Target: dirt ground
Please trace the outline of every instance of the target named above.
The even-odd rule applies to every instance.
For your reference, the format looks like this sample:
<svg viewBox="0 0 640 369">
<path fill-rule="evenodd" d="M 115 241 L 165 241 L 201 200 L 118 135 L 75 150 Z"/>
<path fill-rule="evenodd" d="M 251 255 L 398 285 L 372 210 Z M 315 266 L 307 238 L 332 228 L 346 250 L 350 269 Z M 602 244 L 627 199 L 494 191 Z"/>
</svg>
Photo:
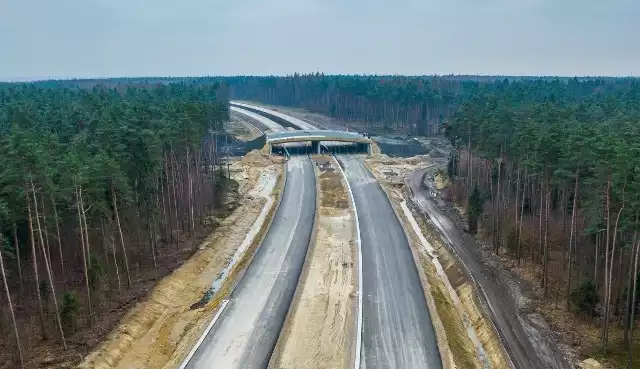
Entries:
<svg viewBox="0 0 640 369">
<path fill-rule="evenodd" d="M 250 141 L 262 135 L 262 132 L 258 129 L 252 124 L 238 115 L 232 114 L 230 117 L 230 121 L 226 124 L 225 130 L 233 135 L 238 139 L 244 141 Z"/>
<path fill-rule="evenodd" d="M 396 185 L 402 185 L 404 182 L 404 178 L 419 167 L 432 166 L 438 165 L 438 163 L 434 162 L 430 155 L 423 155 L 406 158 L 392 158 L 382 154 L 372 156 L 364 160 L 376 178 L 377 178 Z"/>
<path fill-rule="evenodd" d="M 340 173 L 330 157 L 316 157 L 314 161 L 316 165 L 319 210 L 317 214 L 315 240 L 310 247 L 301 279 L 298 286 L 294 302 L 285 323 L 284 333 L 280 337 L 276 353 L 269 367 L 278 369 L 307 368 L 337 369 L 352 366 L 353 360 L 355 321 L 355 301 L 357 286 L 357 277 L 355 267 L 355 226 L 353 213 L 349 206 L 348 194 Z"/>
<path fill-rule="evenodd" d="M 491 322 L 476 304 L 472 287 L 445 248 L 437 231 L 431 227 L 407 205 L 403 180 L 406 175 L 419 167 L 426 167 L 438 164 L 426 156 L 402 159 L 398 158 L 391 159 L 383 156 L 375 156 L 366 160 L 367 165 L 386 191 L 409 236 L 411 247 L 416 255 L 419 268 L 426 279 L 423 283 L 439 343 L 441 350 L 444 366 L 450 368 L 507 368 L 510 364 L 497 334 L 492 327 Z"/>
<path fill-rule="evenodd" d="M 261 218 L 262 222 L 268 224 L 268 218 L 260 215 L 272 212 L 264 207 L 272 208 L 278 189 L 276 183 L 282 171 L 281 165 L 259 152 L 252 152 L 242 160 L 233 164 L 231 175 L 241 183 L 240 193 L 244 195 L 242 205 L 222 221 L 221 225 L 199 246 L 199 251 L 179 268 L 159 282 L 149 294 L 148 298 L 136 306 L 122 319 L 120 323 L 95 350 L 84 359 L 79 368 L 129 369 L 140 368 L 173 368 L 179 365 L 215 313 L 221 299 L 218 295 L 228 292 L 228 286 L 233 283 L 234 273 L 229 273 L 208 303 L 201 303 L 204 293 L 210 290 L 231 261 L 237 258 L 236 251 L 243 246 L 246 251 L 253 242 L 246 237 L 259 237 L 261 225 L 256 223 L 256 219 Z"/>
</svg>

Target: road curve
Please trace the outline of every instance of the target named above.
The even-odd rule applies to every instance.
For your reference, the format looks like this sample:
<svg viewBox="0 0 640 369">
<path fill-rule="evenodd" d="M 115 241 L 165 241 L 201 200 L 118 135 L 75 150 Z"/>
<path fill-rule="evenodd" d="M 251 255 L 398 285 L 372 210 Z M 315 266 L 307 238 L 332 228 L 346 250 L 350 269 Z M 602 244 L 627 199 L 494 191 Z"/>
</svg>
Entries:
<svg viewBox="0 0 640 369">
<path fill-rule="evenodd" d="M 495 271 L 484 264 L 481 250 L 471 236 L 458 228 L 438 206 L 422 183 L 424 175 L 430 168 L 425 168 L 412 173 L 406 178 L 413 194 L 413 199 L 423 212 L 428 215 L 443 235 L 445 240 L 462 260 L 465 266 L 480 289 L 487 304 L 495 326 L 500 333 L 503 342 L 515 367 L 519 369 L 537 369 L 541 368 L 562 369 L 571 367 L 555 344 L 549 341 L 550 337 L 534 336 L 540 324 L 526 314 L 520 314 L 516 308 L 517 303 L 513 301 L 514 297 L 507 284 L 496 278 Z"/>
<path fill-rule="evenodd" d="M 280 204 L 269 229 L 253 260 L 231 296 L 229 304 L 193 356 L 186 368 L 262 369 L 266 368 L 286 317 L 303 265 L 314 224 L 316 201 L 316 193 L 314 169 L 310 159 L 304 156 L 290 158 L 286 166 L 286 183 Z"/>
<path fill-rule="evenodd" d="M 299 129 L 306 130 L 317 130 L 318 128 L 310 123 L 306 122 L 294 117 L 281 113 L 277 111 L 265 108 L 259 106 L 242 103 L 236 101 L 232 101 L 229 103 L 233 106 L 241 108 L 246 108 L 266 114 L 278 118 L 285 120 Z"/>
<path fill-rule="evenodd" d="M 431 319 L 418 273 L 403 229 L 386 195 L 380 186 L 361 161 L 354 157 L 340 156 L 339 160 L 344 164 L 344 170 L 351 187 L 358 213 L 362 246 L 363 282 L 363 328 L 361 368 L 366 369 L 430 369 L 443 368 Z"/>
<path fill-rule="evenodd" d="M 234 106 L 230 106 L 231 111 L 245 115 L 256 120 L 262 124 L 272 132 L 282 132 L 286 131 L 286 129 L 272 120 L 267 118 L 262 115 L 240 108 Z"/>
</svg>

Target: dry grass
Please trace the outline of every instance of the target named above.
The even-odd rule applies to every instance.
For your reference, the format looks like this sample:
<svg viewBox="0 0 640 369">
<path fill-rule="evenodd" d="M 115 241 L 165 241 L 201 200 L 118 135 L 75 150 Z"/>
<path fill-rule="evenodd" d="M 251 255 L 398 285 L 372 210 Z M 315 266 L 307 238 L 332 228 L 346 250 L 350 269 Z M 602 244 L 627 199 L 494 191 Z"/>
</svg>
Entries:
<svg viewBox="0 0 640 369">
<path fill-rule="evenodd" d="M 442 240 L 438 230 L 430 223 L 426 222 L 424 217 L 416 214 L 416 221 L 420 227 L 424 236 L 430 244 L 434 247 L 434 251 L 446 274 L 449 280 L 456 292 L 462 304 L 464 312 L 471 323 L 485 352 L 491 368 L 504 368 L 508 367 L 508 360 L 503 346 L 497 333 L 493 327 L 490 319 L 484 312 L 480 305 L 476 289 L 473 284 L 459 266 L 456 257 L 451 254 Z"/>
<path fill-rule="evenodd" d="M 226 130 L 230 133 L 235 136 L 240 140 L 245 141 L 249 141 L 254 139 L 258 137 L 262 134 L 256 127 L 244 119 L 239 116 L 231 115 L 231 118 L 227 125 Z"/>
<path fill-rule="evenodd" d="M 424 254 L 420 253 L 420 262 L 431 284 L 431 291 L 438 314 L 443 324 L 450 350 L 457 368 L 476 368 L 480 367 L 474 348 L 461 321 L 461 318 L 453 301 L 449 295 L 445 286 L 440 280 L 436 270 L 432 262 L 427 259 Z"/>
<path fill-rule="evenodd" d="M 326 172 L 322 172 L 319 177 L 322 196 L 320 205 L 323 207 L 338 209 L 348 209 L 349 205 L 348 197 L 342 183 L 342 177 L 337 171 L 330 172 Z"/>
</svg>

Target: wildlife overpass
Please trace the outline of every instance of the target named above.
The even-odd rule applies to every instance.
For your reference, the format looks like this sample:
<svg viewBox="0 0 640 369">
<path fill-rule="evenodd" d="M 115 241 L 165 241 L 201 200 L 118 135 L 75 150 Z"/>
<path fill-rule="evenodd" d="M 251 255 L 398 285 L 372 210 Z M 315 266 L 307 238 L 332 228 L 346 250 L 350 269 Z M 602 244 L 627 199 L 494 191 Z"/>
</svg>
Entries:
<svg viewBox="0 0 640 369">
<path fill-rule="evenodd" d="M 293 131 L 266 133 L 266 144 L 271 154 L 279 153 L 283 152 L 288 153 L 292 148 L 286 144 L 297 143 L 308 143 L 306 145 L 295 148 L 299 151 L 304 150 L 313 154 L 321 154 L 325 152 L 364 152 L 370 155 L 372 154 L 372 140 L 359 134 L 352 132 L 328 130 L 297 130 Z"/>
</svg>

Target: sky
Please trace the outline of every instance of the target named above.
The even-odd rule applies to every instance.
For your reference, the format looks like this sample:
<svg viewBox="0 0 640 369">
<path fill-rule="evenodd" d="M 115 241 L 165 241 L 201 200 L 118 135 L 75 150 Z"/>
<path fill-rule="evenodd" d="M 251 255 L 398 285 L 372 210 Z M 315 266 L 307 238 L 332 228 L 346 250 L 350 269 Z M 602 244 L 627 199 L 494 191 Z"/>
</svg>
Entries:
<svg viewBox="0 0 640 369">
<path fill-rule="evenodd" d="M 408 75 L 459 74 L 504 75 L 619 76 L 640 75 L 640 0 L 269 0 L 0 0 L 0 80 L 135 76 L 268 75 L 318 72 L 329 74 L 403 74 Z"/>
</svg>

